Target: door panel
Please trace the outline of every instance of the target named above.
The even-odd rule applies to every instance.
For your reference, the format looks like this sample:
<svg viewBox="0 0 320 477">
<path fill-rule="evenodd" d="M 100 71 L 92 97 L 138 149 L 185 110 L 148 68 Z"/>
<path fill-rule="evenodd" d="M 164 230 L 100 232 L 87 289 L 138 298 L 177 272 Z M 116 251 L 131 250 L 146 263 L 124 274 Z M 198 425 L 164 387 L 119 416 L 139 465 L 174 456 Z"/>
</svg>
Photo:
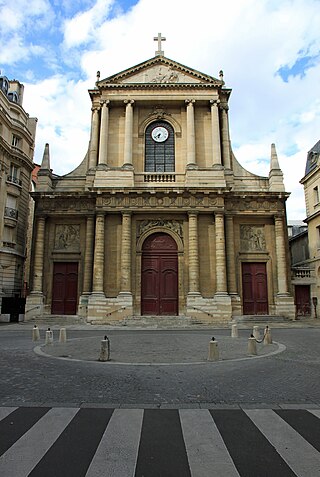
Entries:
<svg viewBox="0 0 320 477">
<path fill-rule="evenodd" d="M 263 314 L 268 314 L 268 303 L 267 282 L 266 263 L 242 263 L 243 303 L 243 313 L 256 315 Z"/>
<path fill-rule="evenodd" d="M 78 277 L 78 263 L 54 263 L 53 278 L 52 301 L 52 307 L 51 312 L 54 314 L 60 314 L 65 315 L 76 314 L 77 310 L 77 299 Z"/>
<path fill-rule="evenodd" d="M 296 285 L 295 288 L 295 297 L 296 311 L 298 316 L 306 316 L 311 315 L 310 289 L 310 285 Z"/>
<path fill-rule="evenodd" d="M 142 262 L 141 293 L 141 314 L 164 315 L 174 315 L 178 314 L 178 260 L 175 241 L 169 235 L 158 233 L 150 236 L 146 239 L 143 247 Z"/>
</svg>

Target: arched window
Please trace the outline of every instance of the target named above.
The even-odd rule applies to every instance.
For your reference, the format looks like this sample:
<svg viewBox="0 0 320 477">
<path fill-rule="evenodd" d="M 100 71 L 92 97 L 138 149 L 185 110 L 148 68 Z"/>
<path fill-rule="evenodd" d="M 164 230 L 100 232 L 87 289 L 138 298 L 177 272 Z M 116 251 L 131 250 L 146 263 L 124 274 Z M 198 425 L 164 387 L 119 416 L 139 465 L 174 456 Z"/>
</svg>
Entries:
<svg viewBox="0 0 320 477">
<path fill-rule="evenodd" d="M 175 170 L 174 135 L 174 129 L 170 124 L 164 121 L 157 121 L 152 123 L 146 128 L 145 137 L 145 172 L 174 172 Z"/>
</svg>

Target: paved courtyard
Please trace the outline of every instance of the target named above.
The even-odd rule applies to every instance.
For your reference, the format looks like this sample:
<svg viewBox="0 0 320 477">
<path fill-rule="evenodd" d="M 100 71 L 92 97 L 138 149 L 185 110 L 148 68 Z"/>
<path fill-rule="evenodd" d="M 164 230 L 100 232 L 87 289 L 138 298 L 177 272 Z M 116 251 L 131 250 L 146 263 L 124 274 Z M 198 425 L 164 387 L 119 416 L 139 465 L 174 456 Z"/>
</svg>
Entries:
<svg viewBox="0 0 320 477">
<path fill-rule="evenodd" d="M 277 343 L 268 348 L 258 345 L 258 358 L 248 357 L 246 351 L 247 341 L 251 331 L 247 329 L 240 330 L 240 340 L 230 339 L 230 329 L 221 329 L 176 331 L 172 330 L 67 329 L 68 342 L 65 346 L 58 343 L 59 329 L 54 330 L 55 344 L 43 347 L 45 326 L 41 330 L 42 337 L 40 342 L 32 342 L 30 326 L 0 326 L 1 347 L 0 352 L 0 405 L 63 404 L 78 406 L 98 405 L 105 406 L 194 407 L 258 405 L 303 405 L 307 403 L 316 406 L 320 405 L 320 388 L 319 384 L 320 366 L 320 328 L 316 327 L 294 329 L 288 328 L 276 328 L 272 330 L 273 340 L 286 348 L 279 352 Z M 102 340 L 107 333 L 111 343 L 111 362 L 103 363 L 97 361 Z M 208 344 L 213 335 L 219 342 L 220 362 L 207 362 Z M 39 346 L 46 355 L 55 354 L 61 359 L 36 353 L 34 348 Z M 260 355 L 271 352 L 267 357 Z M 71 357 L 86 361 L 76 361 Z"/>
</svg>

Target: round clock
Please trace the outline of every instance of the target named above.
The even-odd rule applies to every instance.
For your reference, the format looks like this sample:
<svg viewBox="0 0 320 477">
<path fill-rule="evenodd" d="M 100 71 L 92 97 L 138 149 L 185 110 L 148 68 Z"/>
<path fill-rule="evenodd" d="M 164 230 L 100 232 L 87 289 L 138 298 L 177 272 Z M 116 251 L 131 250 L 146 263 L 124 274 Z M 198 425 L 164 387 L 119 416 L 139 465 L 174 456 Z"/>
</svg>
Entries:
<svg viewBox="0 0 320 477">
<path fill-rule="evenodd" d="M 157 142 L 163 142 L 168 138 L 169 134 L 168 130 L 164 127 L 162 126 L 158 126 L 153 129 L 151 133 L 152 139 Z"/>
</svg>

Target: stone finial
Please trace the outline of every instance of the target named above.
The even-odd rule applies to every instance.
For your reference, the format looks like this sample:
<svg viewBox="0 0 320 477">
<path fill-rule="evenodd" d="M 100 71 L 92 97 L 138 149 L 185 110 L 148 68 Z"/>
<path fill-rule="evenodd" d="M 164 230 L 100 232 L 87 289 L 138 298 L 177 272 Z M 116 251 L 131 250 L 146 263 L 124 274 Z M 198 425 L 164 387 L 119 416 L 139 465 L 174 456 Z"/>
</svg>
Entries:
<svg viewBox="0 0 320 477">
<path fill-rule="evenodd" d="M 276 150 L 275 144 L 271 144 L 271 157 L 270 161 L 269 184 L 269 190 L 271 191 L 280 192 L 284 192 L 285 190 L 283 178 L 283 174 L 280 168 Z"/>
<path fill-rule="evenodd" d="M 42 161 L 41 165 L 41 169 L 50 170 L 50 158 L 49 145 L 47 142 L 45 145 Z"/>
<path fill-rule="evenodd" d="M 276 148 L 274 143 L 272 143 L 271 146 L 271 155 L 270 170 L 280 169 L 280 168 L 277 155 Z"/>
<path fill-rule="evenodd" d="M 220 70 L 219 73 L 219 77 L 221 81 L 224 81 L 224 75 L 223 70 Z"/>
</svg>

